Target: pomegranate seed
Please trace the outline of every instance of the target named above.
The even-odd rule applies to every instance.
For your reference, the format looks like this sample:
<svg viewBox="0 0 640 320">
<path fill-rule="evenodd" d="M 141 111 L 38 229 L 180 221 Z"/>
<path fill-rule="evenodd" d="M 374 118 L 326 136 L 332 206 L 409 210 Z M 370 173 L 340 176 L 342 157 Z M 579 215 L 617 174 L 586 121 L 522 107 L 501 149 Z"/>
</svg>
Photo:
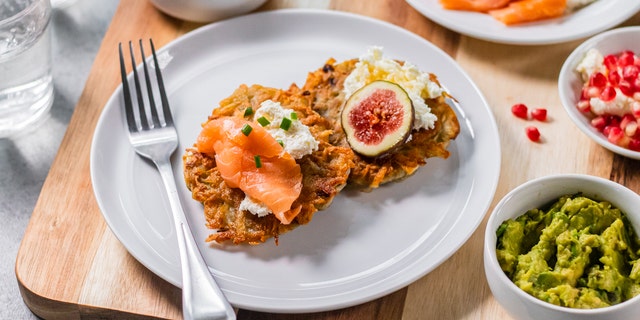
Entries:
<svg viewBox="0 0 640 320">
<path fill-rule="evenodd" d="M 591 107 L 590 105 L 590 101 L 588 100 L 582 100 L 578 102 L 577 107 L 581 112 L 590 112 Z"/>
<path fill-rule="evenodd" d="M 533 118 L 539 121 L 546 121 L 547 115 L 547 110 L 544 108 L 537 108 L 533 110 L 532 109 L 531 114 Z"/>
<path fill-rule="evenodd" d="M 612 71 L 610 71 L 608 77 L 609 82 L 613 85 L 617 85 L 620 82 L 621 78 L 620 74 L 618 71 L 614 70 Z"/>
<path fill-rule="evenodd" d="M 620 128 L 624 130 L 631 122 L 636 122 L 636 119 L 630 114 L 625 114 L 621 119 L 619 124 Z"/>
<path fill-rule="evenodd" d="M 614 128 L 614 126 L 609 125 L 605 125 L 604 129 L 603 127 L 602 133 L 606 136 L 608 136 L 612 128 Z"/>
<path fill-rule="evenodd" d="M 602 91 L 600 95 L 600 99 L 604 101 L 612 101 L 616 96 L 616 92 L 613 86 L 606 86 Z"/>
<path fill-rule="evenodd" d="M 631 83 L 626 80 L 621 80 L 618 86 L 621 92 L 625 95 L 632 98 L 636 91 L 634 87 Z"/>
<path fill-rule="evenodd" d="M 632 113 L 636 118 L 640 118 L 640 102 L 638 101 L 634 101 L 632 105 Z"/>
<path fill-rule="evenodd" d="M 637 122 L 636 118 L 632 115 L 631 114 L 627 114 L 622 117 L 619 126 L 624 132 L 626 136 L 630 136 L 631 137 L 635 135 L 637 130 Z"/>
<path fill-rule="evenodd" d="M 587 100 L 591 98 L 590 94 L 589 96 L 589 91 L 591 87 L 590 87 L 586 85 L 582 88 L 580 98 L 580 100 Z M 597 91 L 597 88 L 596 89 Z"/>
<path fill-rule="evenodd" d="M 599 88 L 603 88 L 605 87 L 607 83 L 607 79 L 604 74 L 600 73 L 602 72 L 598 72 L 593 74 L 592 74 L 589 80 L 589 85 L 592 86 Z"/>
<path fill-rule="evenodd" d="M 635 134 L 631 136 L 631 138 L 638 139 L 640 139 L 640 120 L 639 118 L 636 122 L 636 129 Z"/>
<path fill-rule="evenodd" d="M 579 99 L 581 101 L 585 100 L 589 98 L 587 95 L 587 87 L 585 86 L 581 89 L 581 93 Z"/>
<path fill-rule="evenodd" d="M 620 55 L 618 59 L 618 65 L 624 67 L 630 65 L 632 65 L 634 62 L 634 56 L 633 52 L 629 51 L 623 51 Z"/>
<path fill-rule="evenodd" d="M 630 136 L 629 137 L 633 139 L 640 140 L 640 124 L 636 124 L 636 130 L 634 135 Z"/>
<path fill-rule="evenodd" d="M 603 63 L 607 69 L 611 70 L 616 68 L 617 66 L 618 58 L 614 55 L 608 55 L 604 57 L 604 59 Z"/>
<path fill-rule="evenodd" d="M 592 98 L 599 97 L 602 91 L 600 88 L 593 86 L 591 86 L 587 88 L 586 94 L 588 98 Z"/>
<path fill-rule="evenodd" d="M 528 109 L 526 105 L 521 103 L 517 103 L 519 104 L 514 104 L 511 109 L 512 113 L 517 117 L 524 119 L 527 119 L 528 117 Z"/>
<path fill-rule="evenodd" d="M 607 125 L 611 126 L 620 127 L 621 118 L 619 116 L 613 115 L 609 115 L 605 117 L 607 124 Z"/>
<path fill-rule="evenodd" d="M 622 70 L 622 76 L 625 80 L 629 81 L 633 81 L 637 78 L 639 73 L 639 69 L 638 66 L 632 64 L 632 65 L 625 66 Z"/>
<path fill-rule="evenodd" d="M 624 132 L 618 127 L 610 126 L 604 129 L 608 132 L 606 133 L 608 141 L 617 145 L 622 145 L 624 137 Z M 606 130 L 607 128 L 611 128 L 608 130 Z"/>
<path fill-rule="evenodd" d="M 536 142 L 540 140 L 540 133 L 538 129 L 534 126 L 527 126 L 525 129 L 526 134 L 528 138 L 532 141 Z"/>
<path fill-rule="evenodd" d="M 628 146 L 629 149 L 635 151 L 640 151 L 640 139 L 630 139 Z"/>
<path fill-rule="evenodd" d="M 604 117 L 600 116 L 596 117 L 591 120 L 591 125 L 597 129 L 598 131 L 602 132 L 606 125 L 606 121 Z"/>
<path fill-rule="evenodd" d="M 624 128 L 625 134 L 626 135 L 630 137 L 634 137 L 636 134 L 638 130 L 638 125 L 636 121 L 631 121 L 633 122 L 628 123 L 626 127 Z"/>
</svg>

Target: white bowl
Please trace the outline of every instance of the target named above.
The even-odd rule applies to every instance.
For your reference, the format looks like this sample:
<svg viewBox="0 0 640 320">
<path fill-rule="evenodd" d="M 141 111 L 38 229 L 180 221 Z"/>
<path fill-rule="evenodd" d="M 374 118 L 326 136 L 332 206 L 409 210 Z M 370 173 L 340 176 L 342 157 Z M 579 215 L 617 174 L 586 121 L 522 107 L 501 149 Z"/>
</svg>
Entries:
<svg viewBox="0 0 640 320">
<path fill-rule="evenodd" d="M 577 174 L 566 174 L 549 176 L 532 180 L 521 185 L 510 192 L 497 204 L 490 216 L 485 230 L 484 251 L 484 264 L 485 272 L 489 286 L 495 298 L 514 319 L 577 320 L 598 320 L 637 319 L 640 315 L 640 295 L 619 304 L 608 307 L 596 309 L 576 309 L 557 306 L 538 299 L 528 294 L 515 285 L 502 270 L 498 262 L 496 254 L 496 246 L 497 240 L 496 231 L 503 221 L 520 216 L 530 209 L 543 207 L 561 196 L 581 192 L 586 196 L 593 199 L 610 201 L 612 205 L 624 212 L 636 231 L 640 231 L 640 196 L 629 189 L 619 184 L 599 177 Z"/>
<path fill-rule="evenodd" d="M 180 19 L 196 22 L 211 22 L 228 18 L 247 13 L 256 9 L 266 2 L 266 0 L 151 0 L 152 3 L 160 10 L 167 14 Z"/>
<path fill-rule="evenodd" d="M 594 48 L 601 52 L 603 55 L 619 53 L 624 50 L 631 50 L 637 54 L 640 53 L 640 27 L 627 27 L 615 29 L 599 34 L 587 40 L 580 45 L 571 53 L 562 66 L 559 76 L 558 82 L 559 94 L 562 104 L 570 117 L 579 129 L 596 142 L 607 149 L 623 156 L 635 159 L 640 159 L 640 152 L 621 147 L 609 142 L 605 136 L 590 124 L 590 119 L 580 112 L 576 106 L 579 100 L 583 83 L 575 69 L 582 59 L 587 51 Z"/>
</svg>

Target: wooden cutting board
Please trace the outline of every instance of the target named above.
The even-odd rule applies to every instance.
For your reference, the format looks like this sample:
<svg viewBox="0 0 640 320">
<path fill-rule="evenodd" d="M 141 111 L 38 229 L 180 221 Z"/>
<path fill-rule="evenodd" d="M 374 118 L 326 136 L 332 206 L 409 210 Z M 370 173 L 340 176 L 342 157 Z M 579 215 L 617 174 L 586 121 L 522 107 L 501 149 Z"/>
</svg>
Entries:
<svg viewBox="0 0 640 320">
<path fill-rule="evenodd" d="M 27 228 L 16 261 L 16 275 L 24 301 L 37 315 L 46 319 L 109 318 L 143 319 L 156 318 L 181 319 L 181 290 L 153 274 L 130 255 L 107 227 L 94 197 L 90 179 L 89 156 L 93 132 L 103 107 L 120 82 L 116 56 L 117 44 L 131 39 L 150 38 L 160 47 L 200 25 L 180 21 L 161 14 L 146 0 L 121 0 L 95 61 Z M 502 172 L 493 205 L 512 188 L 532 178 L 553 173 L 585 173 L 609 178 L 640 192 L 640 162 L 615 156 L 592 142 L 574 127 L 562 109 L 557 94 L 557 75 L 564 59 L 580 42 L 546 46 L 513 46 L 496 44 L 465 37 L 432 23 L 401 0 L 339 1 L 270 1 L 258 10 L 270 10 L 289 7 L 310 7 L 351 12 L 387 21 L 407 29 L 432 42 L 457 60 L 484 93 L 495 115 L 502 139 Z M 482 266 L 483 223 L 464 246 L 451 258 L 431 273 L 405 288 L 374 301 L 349 308 L 321 313 L 284 315 L 238 310 L 238 319 L 509 319 L 493 298 L 486 283 Z M 510 115 L 509 107 L 517 101 L 549 109 L 550 121 L 540 125 L 544 142 L 536 144 L 528 142 L 522 131 L 522 125 Z M 640 15 L 636 15 L 625 24 L 639 24 Z"/>
</svg>

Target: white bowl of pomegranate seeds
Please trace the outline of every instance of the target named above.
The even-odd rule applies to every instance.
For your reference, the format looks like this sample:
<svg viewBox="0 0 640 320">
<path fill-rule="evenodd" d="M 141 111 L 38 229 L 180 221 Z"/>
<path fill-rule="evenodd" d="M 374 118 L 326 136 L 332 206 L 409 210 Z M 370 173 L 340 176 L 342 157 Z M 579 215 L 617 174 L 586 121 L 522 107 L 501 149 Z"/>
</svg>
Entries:
<svg viewBox="0 0 640 320">
<path fill-rule="evenodd" d="M 560 99 L 569 116 L 581 130 L 599 144 L 613 152 L 631 158 L 640 159 L 640 27 L 624 27 L 601 33 L 587 40 L 575 49 L 567 59 L 561 69 L 558 82 Z"/>
</svg>

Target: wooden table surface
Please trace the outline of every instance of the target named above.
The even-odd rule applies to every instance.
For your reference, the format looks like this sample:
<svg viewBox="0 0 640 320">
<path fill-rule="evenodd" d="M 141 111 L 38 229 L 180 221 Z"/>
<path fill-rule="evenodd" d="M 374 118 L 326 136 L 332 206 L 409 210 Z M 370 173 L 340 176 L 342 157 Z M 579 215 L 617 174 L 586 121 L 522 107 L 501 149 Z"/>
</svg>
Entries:
<svg viewBox="0 0 640 320">
<path fill-rule="evenodd" d="M 103 107 L 120 82 L 114 50 L 119 42 L 140 38 L 153 38 L 158 48 L 200 25 L 174 19 L 160 13 L 148 1 L 122 0 L 105 36 L 56 158 L 47 178 L 20 247 L 16 262 L 16 275 L 25 302 L 34 313 L 46 319 L 104 318 L 148 319 L 153 318 L 181 319 L 181 291 L 149 271 L 132 257 L 110 231 L 101 215 L 91 187 L 89 155 L 93 132 Z M 488 212 L 508 191 L 532 178 L 559 173 L 582 173 L 608 178 L 640 193 L 640 162 L 615 155 L 594 143 L 574 126 L 562 108 L 557 91 L 557 76 L 563 61 L 582 40 L 553 45 L 533 46 L 517 46 L 492 43 L 457 34 L 431 22 L 402 0 L 337 1 L 267 1 L 260 11 L 292 7 L 309 7 L 351 12 L 383 20 L 407 29 L 432 42 L 456 59 L 482 91 L 495 115 L 501 139 L 502 165 L 498 187 Z M 482 264 L 482 244 L 486 218 L 461 249 L 435 270 L 407 287 L 374 301 L 344 309 L 310 314 L 275 314 L 238 310 L 238 319 L 509 319 L 506 313 L 493 298 L 485 280 Z M 549 121 L 537 124 L 542 134 L 541 143 L 531 143 L 524 134 L 525 121 L 512 117 L 510 105 L 521 102 L 533 107 L 546 107 L 549 113 Z M 640 25 L 640 13 L 623 24 Z"/>
</svg>

